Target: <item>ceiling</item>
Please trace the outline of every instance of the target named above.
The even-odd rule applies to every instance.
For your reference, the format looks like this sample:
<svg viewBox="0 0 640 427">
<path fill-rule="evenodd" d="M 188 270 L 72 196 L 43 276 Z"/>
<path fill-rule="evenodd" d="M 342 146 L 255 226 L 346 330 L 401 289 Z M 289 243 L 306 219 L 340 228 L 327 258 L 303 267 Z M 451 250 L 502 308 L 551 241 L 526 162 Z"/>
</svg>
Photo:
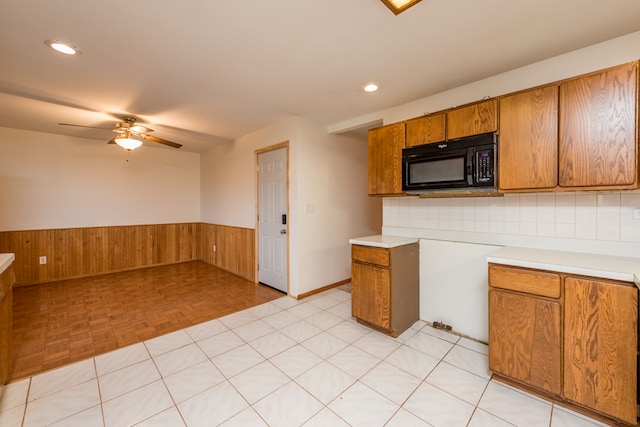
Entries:
<svg viewBox="0 0 640 427">
<path fill-rule="evenodd" d="M 113 136 L 109 131 L 59 126 L 59 122 L 111 128 L 123 115 L 132 115 L 156 131 L 152 135 L 184 144 L 181 150 L 199 152 L 296 115 L 325 126 L 360 117 L 550 57 L 640 30 L 640 0 L 424 0 L 396 17 L 380 0 L 189 0 L 185 1 L 129 0 L 94 1 L 80 0 L 0 0 L 0 126 L 108 141 Z M 64 56 L 44 46 L 46 39 L 64 40 L 80 48 L 82 55 Z M 361 87 L 372 80 L 379 84 L 380 91 L 366 94 Z"/>
</svg>

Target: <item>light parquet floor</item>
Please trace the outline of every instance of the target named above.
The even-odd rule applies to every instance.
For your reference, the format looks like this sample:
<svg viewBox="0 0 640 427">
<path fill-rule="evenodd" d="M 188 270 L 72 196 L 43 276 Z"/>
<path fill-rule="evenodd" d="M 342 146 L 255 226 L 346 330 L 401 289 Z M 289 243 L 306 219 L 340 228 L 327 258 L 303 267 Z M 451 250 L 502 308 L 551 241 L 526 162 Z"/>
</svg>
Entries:
<svg viewBox="0 0 640 427">
<path fill-rule="evenodd" d="M 120 348 L 264 303 L 283 296 L 280 292 L 244 279 L 200 261 L 177 264 L 30 286 L 14 288 L 13 343 L 13 366 L 9 381 L 33 375 L 73 362 L 89 358 Z"/>
</svg>

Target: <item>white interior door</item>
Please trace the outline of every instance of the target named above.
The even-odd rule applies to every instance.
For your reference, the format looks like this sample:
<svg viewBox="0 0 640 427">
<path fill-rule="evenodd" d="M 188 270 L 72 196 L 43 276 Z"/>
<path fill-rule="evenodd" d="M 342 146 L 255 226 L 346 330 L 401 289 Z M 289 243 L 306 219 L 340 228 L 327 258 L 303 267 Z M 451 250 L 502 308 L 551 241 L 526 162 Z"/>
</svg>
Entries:
<svg viewBox="0 0 640 427">
<path fill-rule="evenodd" d="M 258 270 L 259 282 L 288 293 L 288 240 L 287 236 L 288 228 L 287 169 L 287 147 L 258 154 L 258 207 L 259 251 Z"/>
</svg>

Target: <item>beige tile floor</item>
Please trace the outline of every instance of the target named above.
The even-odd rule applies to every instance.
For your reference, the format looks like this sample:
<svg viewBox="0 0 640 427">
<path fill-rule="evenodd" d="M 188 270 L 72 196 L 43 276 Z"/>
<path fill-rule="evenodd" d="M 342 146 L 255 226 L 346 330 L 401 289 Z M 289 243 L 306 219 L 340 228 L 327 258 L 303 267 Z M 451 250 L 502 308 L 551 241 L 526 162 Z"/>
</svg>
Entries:
<svg viewBox="0 0 640 427">
<path fill-rule="evenodd" d="M 350 316 L 350 292 L 334 289 L 300 301 L 286 297 L 137 344 L 12 383 L 0 389 L 0 426 L 215 426 L 464 426 L 539 426 L 554 427 L 603 425 L 593 420 L 491 380 L 487 365 L 486 345 L 435 329 L 420 321 L 396 340 L 359 325 Z"/>
</svg>

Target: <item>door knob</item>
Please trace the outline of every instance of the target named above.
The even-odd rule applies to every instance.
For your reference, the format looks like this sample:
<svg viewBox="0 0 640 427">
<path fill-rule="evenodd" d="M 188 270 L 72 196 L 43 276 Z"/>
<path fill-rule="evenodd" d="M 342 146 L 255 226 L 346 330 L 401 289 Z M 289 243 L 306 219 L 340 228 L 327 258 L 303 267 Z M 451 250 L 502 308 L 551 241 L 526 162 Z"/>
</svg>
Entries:
<svg viewBox="0 0 640 427">
<path fill-rule="evenodd" d="M 281 231 L 280 229 L 280 234 L 284 235 L 285 234 L 287 233 L 286 229 L 282 229 Z"/>
</svg>

